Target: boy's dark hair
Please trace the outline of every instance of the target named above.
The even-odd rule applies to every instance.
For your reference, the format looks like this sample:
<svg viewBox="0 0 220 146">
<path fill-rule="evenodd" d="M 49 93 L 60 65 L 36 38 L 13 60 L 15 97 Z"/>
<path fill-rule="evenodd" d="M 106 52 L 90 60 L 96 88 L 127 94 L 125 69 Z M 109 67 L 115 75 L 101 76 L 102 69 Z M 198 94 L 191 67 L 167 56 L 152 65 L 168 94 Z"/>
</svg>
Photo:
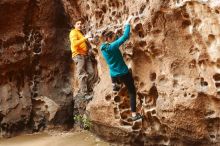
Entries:
<svg viewBox="0 0 220 146">
<path fill-rule="evenodd" d="M 78 18 L 74 20 L 74 24 L 72 25 L 74 25 L 79 21 L 81 21 L 83 24 L 83 19 L 82 18 Z"/>
<path fill-rule="evenodd" d="M 102 37 L 103 37 L 106 42 L 108 38 L 112 38 L 114 36 L 114 32 L 112 31 L 105 31 L 102 33 Z"/>
</svg>

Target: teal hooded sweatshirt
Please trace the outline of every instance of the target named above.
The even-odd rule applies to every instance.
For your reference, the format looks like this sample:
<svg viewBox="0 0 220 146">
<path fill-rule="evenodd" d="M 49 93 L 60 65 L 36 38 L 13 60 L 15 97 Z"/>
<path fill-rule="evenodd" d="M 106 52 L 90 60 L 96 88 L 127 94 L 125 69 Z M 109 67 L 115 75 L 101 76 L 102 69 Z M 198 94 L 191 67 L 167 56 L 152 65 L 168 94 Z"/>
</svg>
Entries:
<svg viewBox="0 0 220 146">
<path fill-rule="evenodd" d="M 127 40 L 128 40 L 130 32 L 130 24 L 126 24 L 125 26 L 123 35 L 114 41 L 115 42 L 109 43 L 103 43 L 100 48 L 103 56 L 107 63 L 110 71 L 110 75 L 113 77 L 123 76 L 124 75 L 128 73 L 128 68 L 123 59 L 123 57 L 119 49 L 120 46 Z"/>
</svg>

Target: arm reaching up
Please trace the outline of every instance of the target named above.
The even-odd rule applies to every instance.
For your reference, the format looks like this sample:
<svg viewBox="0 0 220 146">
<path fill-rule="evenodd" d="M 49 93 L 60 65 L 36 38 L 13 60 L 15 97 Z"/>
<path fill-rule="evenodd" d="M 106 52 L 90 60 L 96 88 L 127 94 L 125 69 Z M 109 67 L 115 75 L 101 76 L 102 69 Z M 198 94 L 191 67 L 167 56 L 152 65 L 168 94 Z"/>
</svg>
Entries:
<svg viewBox="0 0 220 146">
<path fill-rule="evenodd" d="M 120 37 L 115 41 L 110 44 L 113 46 L 117 46 L 118 47 L 124 43 L 125 41 L 129 39 L 130 29 L 130 24 L 126 24 L 128 25 L 125 25 L 124 30 L 124 32 L 122 36 Z"/>
<path fill-rule="evenodd" d="M 129 16 L 129 17 L 126 21 L 124 27 L 124 32 L 122 36 L 112 43 L 111 44 L 111 48 L 116 48 L 123 44 L 125 41 L 129 39 L 130 29 L 130 22 L 133 17 L 134 16 Z"/>
<path fill-rule="evenodd" d="M 126 25 L 130 24 L 131 18 L 132 20 L 133 16 L 129 16 L 125 23 L 125 25 Z"/>
</svg>

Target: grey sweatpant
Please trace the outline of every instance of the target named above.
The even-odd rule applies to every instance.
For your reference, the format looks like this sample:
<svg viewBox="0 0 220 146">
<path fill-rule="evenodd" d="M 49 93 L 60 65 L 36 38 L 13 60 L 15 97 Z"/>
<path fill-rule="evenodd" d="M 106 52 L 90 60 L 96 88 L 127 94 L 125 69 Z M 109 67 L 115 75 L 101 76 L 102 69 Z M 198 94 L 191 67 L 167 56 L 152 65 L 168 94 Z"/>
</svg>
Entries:
<svg viewBox="0 0 220 146">
<path fill-rule="evenodd" d="M 92 62 L 89 56 L 85 55 L 78 55 L 72 59 L 74 60 L 74 61 L 76 65 L 76 75 L 78 79 L 79 87 L 79 91 L 77 92 L 82 94 L 84 94 L 82 95 L 88 94 L 89 91 L 92 90 L 92 85 L 91 85 L 94 78 L 94 70 Z"/>
</svg>

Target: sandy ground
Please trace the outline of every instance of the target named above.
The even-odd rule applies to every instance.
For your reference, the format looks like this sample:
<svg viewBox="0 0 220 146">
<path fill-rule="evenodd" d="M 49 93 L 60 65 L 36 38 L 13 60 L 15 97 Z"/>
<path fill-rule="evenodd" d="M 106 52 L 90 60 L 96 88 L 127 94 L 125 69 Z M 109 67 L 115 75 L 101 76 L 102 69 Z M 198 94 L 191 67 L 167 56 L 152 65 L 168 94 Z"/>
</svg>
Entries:
<svg viewBox="0 0 220 146">
<path fill-rule="evenodd" d="M 0 139 L 0 146 L 107 146 L 111 145 L 105 142 L 104 142 L 90 133 L 86 131 L 82 131 L 78 132 L 65 132 L 67 133 L 62 132 L 58 132 L 42 133 L 28 135 L 24 135 L 11 138 L 7 139 Z"/>
</svg>

